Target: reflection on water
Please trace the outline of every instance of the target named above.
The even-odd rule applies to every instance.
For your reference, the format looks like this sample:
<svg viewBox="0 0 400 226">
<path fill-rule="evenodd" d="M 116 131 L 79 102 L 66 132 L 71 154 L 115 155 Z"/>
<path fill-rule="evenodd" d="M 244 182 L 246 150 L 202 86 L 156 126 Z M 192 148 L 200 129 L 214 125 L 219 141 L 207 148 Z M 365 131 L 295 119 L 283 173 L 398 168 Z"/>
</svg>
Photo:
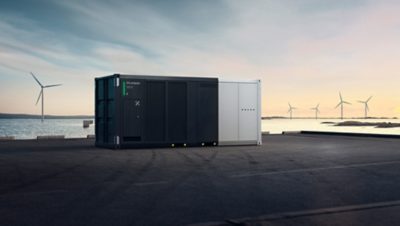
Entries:
<svg viewBox="0 0 400 226">
<path fill-rule="evenodd" d="M 317 131 L 343 132 L 365 133 L 384 134 L 400 134 L 400 128 L 378 128 L 363 126 L 358 127 L 354 126 L 350 126 L 346 127 L 342 126 L 335 126 L 331 124 L 321 124 L 321 122 L 334 122 L 349 121 L 372 122 L 383 122 L 400 123 L 400 120 L 396 119 L 366 119 L 368 120 L 360 119 L 350 119 L 346 120 L 330 119 L 321 119 L 317 120 L 313 119 L 292 119 L 294 120 L 286 119 L 267 119 L 262 121 L 262 131 L 268 131 L 273 134 L 280 133 L 283 131 L 298 131 L 302 130 Z"/>
<path fill-rule="evenodd" d="M 83 128 L 83 119 L 46 119 L 43 123 L 38 119 L 0 119 L 0 136 L 15 136 L 16 139 L 28 139 L 35 138 L 39 135 L 64 135 L 68 138 L 85 137 L 90 134 L 94 134 L 94 127 L 93 123 L 89 128 Z"/>
</svg>

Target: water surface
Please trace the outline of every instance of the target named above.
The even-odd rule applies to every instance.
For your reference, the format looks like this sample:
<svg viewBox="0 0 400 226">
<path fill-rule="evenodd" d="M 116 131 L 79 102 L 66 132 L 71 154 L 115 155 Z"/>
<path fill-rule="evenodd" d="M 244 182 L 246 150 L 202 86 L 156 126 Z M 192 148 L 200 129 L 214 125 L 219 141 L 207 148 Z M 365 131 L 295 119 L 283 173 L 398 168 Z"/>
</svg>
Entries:
<svg viewBox="0 0 400 226">
<path fill-rule="evenodd" d="M 94 134 L 94 127 L 93 123 L 89 128 L 83 128 L 83 119 L 47 119 L 42 123 L 40 119 L 0 119 L 0 136 L 15 136 L 16 139 L 28 139 L 35 138 L 40 135 L 64 135 L 68 138 L 76 138 L 85 137 L 90 134 Z"/>
<path fill-rule="evenodd" d="M 94 123 L 88 128 L 83 128 L 83 119 L 46 119 L 43 123 L 38 119 L 0 119 L 0 136 L 13 136 L 17 139 L 30 139 L 35 138 L 40 135 L 64 135 L 68 138 L 79 138 L 94 134 Z M 262 120 L 262 131 L 268 131 L 273 134 L 282 133 L 282 131 L 298 131 L 302 130 L 319 131 L 348 132 L 366 133 L 387 134 L 396 134 L 400 135 L 400 128 L 377 128 L 364 126 L 362 127 L 338 127 L 331 124 L 321 124 L 321 122 L 339 122 L 342 120 L 332 119 L 324 119 L 320 120 L 310 119 L 295 119 L 291 120 L 287 119 L 270 119 L 266 120 Z M 400 120 L 393 120 L 370 119 L 366 120 L 357 120 L 355 121 L 376 122 L 385 122 L 400 123 Z"/>
<path fill-rule="evenodd" d="M 400 123 L 400 119 L 348 119 L 344 120 L 334 119 L 321 119 L 317 120 L 313 119 L 292 119 L 294 120 L 286 119 L 269 119 L 265 120 L 262 120 L 262 131 L 268 131 L 273 134 L 280 133 L 283 131 L 298 131 L 303 130 L 316 131 L 339 132 L 367 133 L 382 134 L 396 134 L 400 135 L 400 128 L 375 128 L 371 126 L 335 126 L 331 124 L 322 124 L 322 122 L 336 122 L 334 123 L 345 121 L 375 122 L 383 122 Z"/>
</svg>

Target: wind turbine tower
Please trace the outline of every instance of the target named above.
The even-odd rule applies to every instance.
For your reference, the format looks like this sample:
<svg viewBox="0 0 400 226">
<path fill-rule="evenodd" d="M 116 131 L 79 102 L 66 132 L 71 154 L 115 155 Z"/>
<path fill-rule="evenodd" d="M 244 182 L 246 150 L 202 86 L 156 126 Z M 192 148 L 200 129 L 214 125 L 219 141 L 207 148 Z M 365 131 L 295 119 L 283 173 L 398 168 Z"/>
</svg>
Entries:
<svg viewBox="0 0 400 226">
<path fill-rule="evenodd" d="M 372 96 L 371 96 L 365 101 L 357 101 L 360 103 L 364 104 L 365 119 L 367 119 L 368 115 L 367 116 L 369 109 L 368 102 L 371 100 Z"/>
<path fill-rule="evenodd" d="M 343 100 L 341 93 L 339 92 L 340 101 L 336 107 L 335 108 L 335 109 L 339 107 L 340 105 L 341 109 L 341 120 L 343 120 L 343 112 L 344 104 L 348 104 L 350 105 L 352 104 L 348 102 Z"/>
<path fill-rule="evenodd" d="M 319 109 L 319 105 L 321 104 L 319 104 L 315 107 L 310 109 L 315 111 L 315 119 L 318 119 L 318 113 L 320 113 Z"/>
<path fill-rule="evenodd" d="M 41 88 L 41 90 L 38 97 L 36 104 L 36 106 L 41 98 L 41 120 L 43 123 L 44 119 L 44 89 L 47 88 L 59 86 L 63 85 L 61 84 L 47 85 L 45 86 L 40 83 L 40 82 L 32 72 L 30 72 L 30 73 Z"/>
<path fill-rule="evenodd" d="M 288 103 L 289 107 L 288 113 L 290 113 L 290 119 L 292 119 L 292 115 L 293 111 L 294 110 L 298 108 L 292 107 L 290 103 Z"/>
</svg>

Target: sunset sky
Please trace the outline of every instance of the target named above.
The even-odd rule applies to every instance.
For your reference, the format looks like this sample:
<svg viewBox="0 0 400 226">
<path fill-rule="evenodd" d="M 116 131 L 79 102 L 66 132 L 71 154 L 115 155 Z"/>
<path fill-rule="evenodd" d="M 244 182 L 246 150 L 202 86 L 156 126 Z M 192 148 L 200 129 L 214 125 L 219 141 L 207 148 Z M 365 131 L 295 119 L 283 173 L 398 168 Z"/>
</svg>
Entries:
<svg viewBox="0 0 400 226">
<path fill-rule="evenodd" d="M 321 102 L 321 117 L 339 116 L 339 109 L 334 109 L 339 100 L 340 90 L 345 100 L 354 104 L 345 107 L 345 117 L 363 117 L 363 105 L 355 101 L 374 96 L 370 102 L 370 116 L 400 116 L 400 1 L 394 0 L 371 1 L 353 0 L 282 0 L 242 1 L 236 0 L 142 1 L 0 1 L 0 112 L 40 114 L 40 105 L 34 106 L 40 89 L 28 72 L 33 71 L 44 84 L 64 83 L 62 87 L 45 89 L 45 114 L 61 115 L 94 114 L 94 78 L 115 73 L 132 74 L 218 77 L 222 79 L 262 79 L 262 116 L 287 115 L 288 101 L 298 109 L 293 116 L 313 116 L 310 108 Z"/>
</svg>

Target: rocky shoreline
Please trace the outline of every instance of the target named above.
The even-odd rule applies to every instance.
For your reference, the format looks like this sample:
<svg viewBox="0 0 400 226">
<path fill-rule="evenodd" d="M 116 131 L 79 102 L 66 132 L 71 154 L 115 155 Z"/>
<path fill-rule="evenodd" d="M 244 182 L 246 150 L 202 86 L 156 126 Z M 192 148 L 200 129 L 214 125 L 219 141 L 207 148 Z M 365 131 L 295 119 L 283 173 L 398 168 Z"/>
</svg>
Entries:
<svg viewBox="0 0 400 226">
<path fill-rule="evenodd" d="M 322 124 L 331 124 L 335 126 L 354 126 L 363 127 L 368 126 L 378 128 L 393 128 L 400 127 L 400 123 L 382 122 L 369 122 L 351 121 L 345 121 L 343 122 L 336 123 L 332 122 L 322 122 Z"/>
</svg>

